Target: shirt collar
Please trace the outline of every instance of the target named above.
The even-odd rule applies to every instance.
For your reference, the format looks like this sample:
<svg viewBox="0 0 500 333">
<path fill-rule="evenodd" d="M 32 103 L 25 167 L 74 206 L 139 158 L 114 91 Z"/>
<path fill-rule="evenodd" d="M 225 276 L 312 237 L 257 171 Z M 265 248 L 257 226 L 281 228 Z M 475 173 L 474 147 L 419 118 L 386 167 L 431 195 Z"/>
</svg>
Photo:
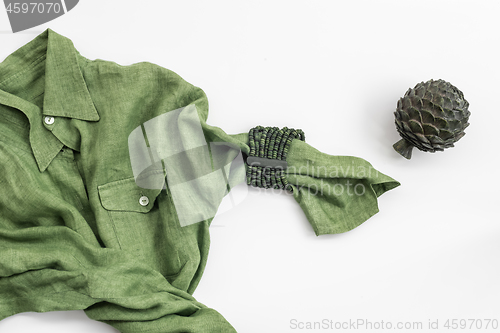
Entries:
<svg viewBox="0 0 500 333">
<path fill-rule="evenodd" d="M 27 115 L 30 121 L 30 142 L 32 150 L 40 171 L 43 172 L 57 154 L 63 145 L 52 133 L 41 128 L 39 124 L 33 125 L 33 120 L 41 124 L 42 116 L 50 116 L 72 118 L 87 121 L 98 121 L 100 117 L 94 105 L 78 63 L 78 59 L 84 59 L 75 48 L 71 40 L 49 29 L 45 31 L 7 57 L 0 65 L 0 79 L 7 82 L 9 78 L 29 72 L 30 67 L 45 56 L 45 84 L 42 114 L 33 110 L 34 105 L 24 101 L 18 97 L 7 93 L 0 90 L 0 103 L 12 106 L 21 110 Z M 34 113 L 39 115 L 34 117 Z"/>
<path fill-rule="evenodd" d="M 77 60 L 78 53 L 71 40 L 56 33 L 49 28 L 42 34 L 47 34 L 46 65 L 45 77 L 46 75 L 44 98 L 43 115 L 66 117 L 89 121 L 99 121 L 99 114 L 95 108 Z"/>
</svg>

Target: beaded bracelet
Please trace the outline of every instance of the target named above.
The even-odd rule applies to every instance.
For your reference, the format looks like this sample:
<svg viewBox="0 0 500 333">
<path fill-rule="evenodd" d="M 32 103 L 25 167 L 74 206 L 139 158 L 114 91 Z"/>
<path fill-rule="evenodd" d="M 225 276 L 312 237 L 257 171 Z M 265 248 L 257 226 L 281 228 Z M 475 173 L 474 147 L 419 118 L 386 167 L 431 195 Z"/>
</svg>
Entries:
<svg viewBox="0 0 500 333">
<path fill-rule="evenodd" d="M 299 129 L 290 129 L 286 127 L 280 129 L 277 127 L 268 127 L 258 126 L 253 128 L 249 132 L 249 142 L 250 152 L 246 160 L 247 166 L 247 184 L 256 187 L 264 188 L 283 189 L 292 192 L 292 187 L 285 178 L 284 171 L 287 168 L 286 157 L 290 144 L 294 138 L 305 141 L 305 135 L 303 131 Z"/>
</svg>

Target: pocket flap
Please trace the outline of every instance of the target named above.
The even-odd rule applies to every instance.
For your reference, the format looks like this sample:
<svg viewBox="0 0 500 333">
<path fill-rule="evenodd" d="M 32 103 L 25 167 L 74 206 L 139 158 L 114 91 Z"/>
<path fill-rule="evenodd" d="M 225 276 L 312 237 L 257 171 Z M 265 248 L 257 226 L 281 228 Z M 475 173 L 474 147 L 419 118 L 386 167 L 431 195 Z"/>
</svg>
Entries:
<svg viewBox="0 0 500 333">
<path fill-rule="evenodd" d="M 134 177 L 111 182 L 98 186 L 99 197 L 102 205 L 106 210 L 119 211 L 129 211 L 145 213 L 149 212 L 154 205 L 156 198 L 160 193 L 162 189 L 148 189 L 139 187 L 136 183 Z"/>
</svg>

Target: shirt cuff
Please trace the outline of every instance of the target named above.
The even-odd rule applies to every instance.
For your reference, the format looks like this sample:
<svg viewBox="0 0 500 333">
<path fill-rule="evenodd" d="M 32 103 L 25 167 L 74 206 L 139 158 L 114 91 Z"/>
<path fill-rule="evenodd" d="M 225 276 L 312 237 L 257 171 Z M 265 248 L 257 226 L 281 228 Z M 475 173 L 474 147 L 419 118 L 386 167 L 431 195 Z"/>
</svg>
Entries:
<svg viewBox="0 0 500 333">
<path fill-rule="evenodd" d="M 364 159 L 351 156 L 333 156 L 321 152 L 300 140 L 293 140 L 290 145 L 286 161 L 288 165 L 285 173 L 287 181 L 293 187 L 293 196 L 301 207 L 317 235 L 342 233 L 354 229 L 379 211 L 377 198 L 384 193 L 400 185 L 398 181 L 380 172 Z"/>
</svg>

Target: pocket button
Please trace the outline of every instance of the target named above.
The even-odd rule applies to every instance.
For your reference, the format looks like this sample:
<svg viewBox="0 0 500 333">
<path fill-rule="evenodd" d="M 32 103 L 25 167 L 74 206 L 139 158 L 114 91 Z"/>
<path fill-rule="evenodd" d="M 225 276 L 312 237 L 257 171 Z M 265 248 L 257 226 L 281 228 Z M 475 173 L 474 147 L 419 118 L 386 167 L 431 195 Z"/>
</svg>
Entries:
<svg viewBox="0 0 500 333">
<path fill-rule="evenodd" d="M 149 203 L 149 198 L 146 196 L 141 196 L 139 200 L 140 205 L 143 206 L 147 206 Z"/>
</svg>

